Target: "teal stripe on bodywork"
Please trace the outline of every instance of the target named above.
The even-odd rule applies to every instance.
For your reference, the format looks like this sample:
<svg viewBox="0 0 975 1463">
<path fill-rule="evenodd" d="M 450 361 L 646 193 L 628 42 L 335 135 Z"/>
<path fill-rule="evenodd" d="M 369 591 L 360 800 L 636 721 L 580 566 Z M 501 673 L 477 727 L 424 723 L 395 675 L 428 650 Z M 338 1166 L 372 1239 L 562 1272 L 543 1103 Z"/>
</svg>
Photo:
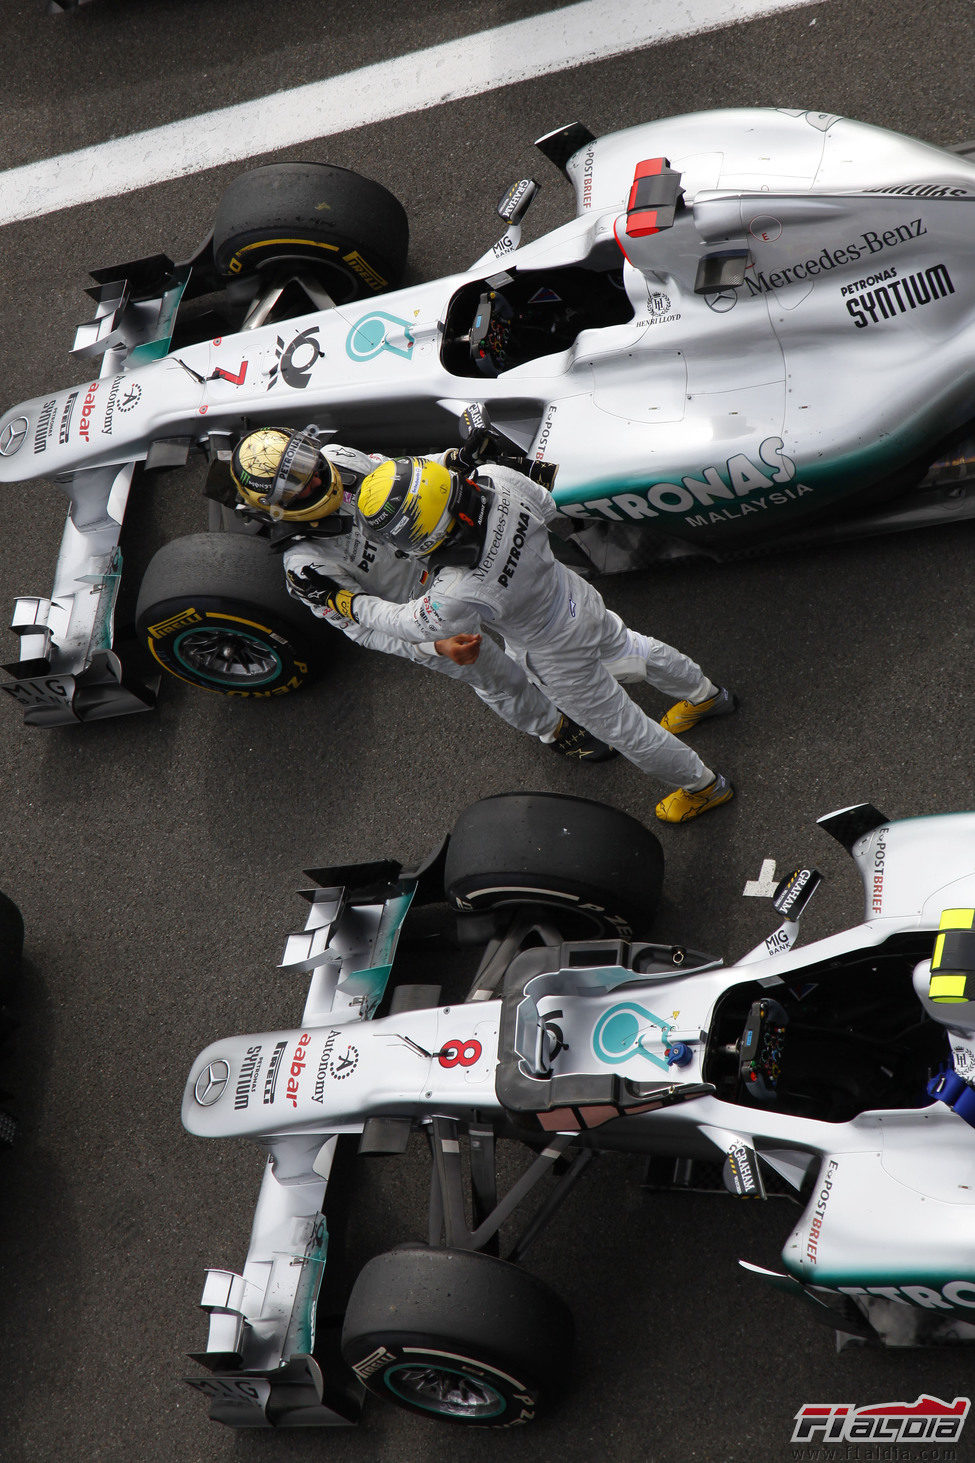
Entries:
<svg viewBox="0 0 975 1463">
<path fill-rule="evenodd" d="M 389 897 L 386 901 L 372 949 L 373 965 L 350 973 L 337 988 L 347 995 L 362 999 L 361 1014 L 363 1020 L 373 1016 L 384 995 L 392 967 L 400 933 L 416 891 L 416 882 L 402 885 L 404 892 Z"/>
<path fill-rule="evenodd" d="M 644 522 L 662 531 L 685 520 L 722 509 L 737 509 L 772 492 L 784 493 L 800 484 L 813 489 L 814 497 L 805 496 L 770 509 L 778 517 L 825 507 L 832 501 L 846 496 L 851 487 L 866 488 L 922 456 L 926 449 L 933 452 L 941 439 L 971 416 L 972 406 L 959 404 L 954 410 L 937 417 L 928 410 L 923 418 L 904 424 L 881 441 L 840 456 L 811 461 L 785 447 L 784 453 L 797 463 L 794 477 L 733 499 L 716 498 L 712 506 L 696 502 L 691 508 L 673 511 L 655 510 L 653 519 L 632 516 L 618 506 L 615 519 L 597 509 L 592 509 L 586 521 L 636 523 Z M 553 497 L 559 509 L 631 492 L 645 498 L 653 487 L 671 483 L 680 488 L 684 477 L 701 479 L 708 466 L 719 466 L 713 462 L 689 470 L 686 458 L 670 470 L 661 465 L 645 476 L 635 472 L 624 475 L 610 475 L 553 491 Z M 757 442 L 745 455 L 760 466 Z M 718 469 L 726 480 L 723 464 Z"/>
</svg>

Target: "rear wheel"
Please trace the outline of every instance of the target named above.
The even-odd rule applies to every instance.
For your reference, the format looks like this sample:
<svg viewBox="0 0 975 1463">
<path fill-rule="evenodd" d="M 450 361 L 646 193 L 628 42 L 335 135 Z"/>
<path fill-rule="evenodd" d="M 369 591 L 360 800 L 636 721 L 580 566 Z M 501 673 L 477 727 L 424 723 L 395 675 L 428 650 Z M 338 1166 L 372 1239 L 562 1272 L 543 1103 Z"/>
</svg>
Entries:
<svg viewBox="0 0 975 1463">
<path fill-rule="evenodd" d="M 460 816 L 452 832 L 446 858 L 445 885 L 448 900 L 456 909 L 484 911 L 526 903 L 557 907 L 562 928 L 568 915 L 571 927 L 565 933 L 584 938 L 609 934 L 625 937 L 647 933 L 659 903 L 663 874 L 663 855 L 658 839 L 636 819 L 604 804 L 585 799 L 545 794 L 504 794 L 475 803 Z"/>
<path fill-rule="evenodd" d="M 152 558 L 143 580 L 136 609 L 136 627 L 141 641 L 160 668 L 190 684 L 230 696 L 266 697 L 296 690 L 318 670 L 324 658 L 320 631 L 310 614 L 293 603 L 284 586 L 280 556 L 270 553 L 264 539 L 238 533 L 202 533 L 171 541 Z"/>
<path fill-rule="evenodd" d="M 325 164 L 293 162 L 267 165 L 242 174 L 229 185 L 218 206 L 214 223 L 213 254 L 216 271 L 226 279 L 254 273 L 273 278 L 310 268 L 337 304 L 395 288 L 402 276 L 408 249 L 408 220 L 401 203 L 384 187 L 351 171 Z"/>
<path fill-rule="evenodd" d="M 375 1257 L 361 1272 L 350 1297 L 342 1334 L 342 1355 L 371 1392 L 404 1408 L 436 1419 L 480 1427 L 507 1427 L 532 1420 L 538 1407 L 566 1379 L 572 1338 L 572 1317 L 566 1305 L 543 1283 L 517 1267 L 483 1253 L 409 1246 Z"/>
</svg>

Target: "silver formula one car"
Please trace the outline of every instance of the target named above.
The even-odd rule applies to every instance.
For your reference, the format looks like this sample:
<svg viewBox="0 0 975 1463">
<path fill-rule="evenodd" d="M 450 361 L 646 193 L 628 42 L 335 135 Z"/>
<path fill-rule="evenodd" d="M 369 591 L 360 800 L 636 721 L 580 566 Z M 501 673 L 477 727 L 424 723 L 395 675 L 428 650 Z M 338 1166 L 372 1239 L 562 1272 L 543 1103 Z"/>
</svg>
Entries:
<svg viewBox="0 0 975 1463">
<path fill-rule="evenodd" d="M 723 555 L 752 547 L 959 519 L 974 513 L 975 266 L 970 246 L 975 205 L 975 147 L 952 152 L 832 115 L 783 109 L 696 113 L 597 138 L 578 123 L 549 134 L 537 144 L 573 186 L 575 213 L 563 226 L 522 246 L 520 222 L 538 186 L 527 178 L 511 188 L 498 208 L 509 227 L 494 248 L 461 275 L 398 289 L 407 251 L 406 215 L 386 189 L 341 169 L 305 163 L 262 167 L 236 180 L 219 204 L 213 234 L 187 264 L 159 256 L 95 273 L 96 318 L 77 333 L 76 353 L 98 365 L 90 380 L 12 408 L 0 420 L 0 482 L 45 475 L 62 484 L 71 504 L 52 595 L 19 599 L 14 620 L 23 650 L 6 686 L 36 723 L 106 717 L 152 704 L 152 687 L 136 681 L 113 649 L 113 614 L 121 567 L 118 539 L 136 468 L 174 465 L 201 448 L 217 469 L 248 424 L 308 425 L 371 450 L 418 451 L 452 447 L 465 406 L 482 402 L 515 451 L 560 465 L 554 495 L 579 544 L 600 569 L 631 568 L 654 556 Z M 242 534 L 232 547 L 194 538 L 164 549 L 139 597 L 139 630 L 157 664 L 194 683 L 236 694 L 270 694 L 297 687 L 317 653 L 304 618 L 286 599 L 265 545 Z"/>
<path fill-rule="evenodd" d="M 645 1153 L 657 1184 L 713 1168 L 731 1194 L 758 1200 L 775 1191 L 795 1198 L 800 1215 L 785 1240 L 781 1272 L 745 1265 L 759 1279 L 791 1294 L 842 1338 L 897 1346 L 975 1339 L 975 1159 L 975 813 L 891 821 L 865 803 L 819 820 L 852 853 L 866 890 L 863 924 L 794 950 L 800 912 L 819 881 L 814 869 L 795 870 L 775 892 L 780 927 L 735 966 L 682 946 L 641 940 L 657 902 L 663 867 L 658 843 L 637 821 L 598 802 L 519 793 L 481 801 L 464 812 L 443 848 L 414 871 L 389 862 L 316 870 L 305 932 L 290 937 L 282 964 L 312 977 L 300 1026 L 216 1041 L 193 1064 L 183 1098 L 183 1123 L 194 1135 L 254 1139 L 269 1155 L 243 1271 L 209 1270 L 201 1303 L 211 1316 L 204 1376 L 193 1379 L 217 1420 L 241 1427 L 353 1422 L 364 1389 L 426 1416 L 488 1427 L 528 1421 L 566 1372 L 572 1319 L 559 1297 L 516 1264 L 586 1165 L 604 1151 Z M 433 1175 L 426 1239 L 369 1259 L 348 1294 L 332 1207 L 348 1180 L 349 1153 L 402 1153 L 413 1130 L 429 1138 Z M 387 985 L 400 931 L 443 894 L 485 952 L 466 998 L 445 1004 L 437 986 Z M 500 1196 L 494 1149 L 499 1138 L 519 1140 L 530 1160 Z M 519 1204 L 545 1180 L 550 1190 L 521 1229 L 514 1221 Z M 427 944 L 424 969 L 439 974 Z"/>
</svg>

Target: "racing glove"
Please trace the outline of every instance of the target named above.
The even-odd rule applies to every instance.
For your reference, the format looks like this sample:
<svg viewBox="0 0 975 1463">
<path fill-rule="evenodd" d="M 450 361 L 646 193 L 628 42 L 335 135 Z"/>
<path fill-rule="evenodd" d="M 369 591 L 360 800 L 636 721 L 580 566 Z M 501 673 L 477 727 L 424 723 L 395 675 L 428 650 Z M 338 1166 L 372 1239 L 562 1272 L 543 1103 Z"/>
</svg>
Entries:
<svg viewBox="0 0 975 1463">
<path fill-rule="evenodd" d="M 309 603 L 331 611 L 348 620 L 355 622 L 354 601 L 357 596 L 356 592 L 342 587 L 334 579 L 307 564 L 298 570 L 287 569 L 286 574 L 289 585 L 297 596 Z"/>
</svg>

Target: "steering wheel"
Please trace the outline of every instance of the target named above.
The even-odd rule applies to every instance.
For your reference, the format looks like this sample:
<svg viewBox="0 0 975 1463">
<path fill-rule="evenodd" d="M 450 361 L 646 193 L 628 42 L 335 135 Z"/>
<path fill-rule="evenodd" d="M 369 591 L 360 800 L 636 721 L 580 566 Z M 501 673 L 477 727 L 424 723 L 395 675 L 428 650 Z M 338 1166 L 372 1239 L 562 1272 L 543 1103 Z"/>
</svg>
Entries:
<svg viewBox="0 0 975 1463">
<path fill-rule="evenodd" d="M 495 377 L 507 366 L 506 355 L 513 317 L 513 312 L 504 297 L 497 291 L 481 293 L 469 339 L 470 359 L 476 370 L 483 375 Z"/>
<path fill-rule="evenodd" d="M 769 997 L 752 1003 L 739 1045 L 739 1075 L 746 1094 L 755 1101 L 772 1102 L 776 1100 L 781 1071 L 781 1065 L 788 1014 L 780 1004 Z"/>
</svg>

